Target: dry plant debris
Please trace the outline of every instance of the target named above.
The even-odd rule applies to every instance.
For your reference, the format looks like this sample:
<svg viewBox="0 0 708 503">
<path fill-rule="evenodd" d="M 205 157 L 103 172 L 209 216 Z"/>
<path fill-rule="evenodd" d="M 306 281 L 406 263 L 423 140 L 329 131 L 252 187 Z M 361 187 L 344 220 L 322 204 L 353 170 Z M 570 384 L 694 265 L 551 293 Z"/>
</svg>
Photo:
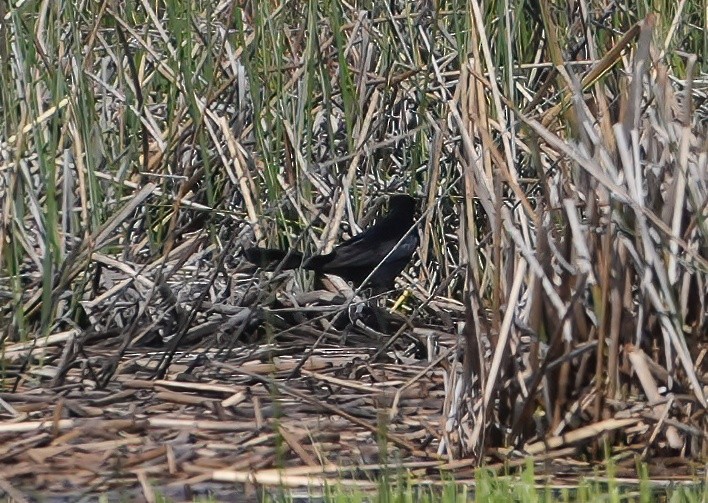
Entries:
<svg viewBox="0 0 708 503">
<path fill-rule="evenodd" d="M 376 488 L 376 477 L 389 467 L 403 468 L 420 482 L 439 481 L 443 472 L 467 482 L 481 463 L 499 469 L 521 465 L 533 454 L 546 483 L 572 481 L 610 454 L 621 476 L 636 477 L 636 460 L 648 462 L 651 477 L 693 480 L 704 468 L 707 453 L 708 168 L 704 79 L 694 78 L 698 59 L 689 55 L 680 80 L 662 58 L 677 27 L 657 46 L 657 16 L 631 20 L 620 32 L 607 19 L 626 19 L 611 6 L 595 6 L 592 23 L 576 17 L 564 25 L 543 1 L 528 36 L 539 47 L 528 64 L 495 59 L 499 43 L 488 30 L 505 19 L 489 19 L 473 1 L 466 12 L 387 3 L 389 10 L 298 11 L 297 6 L 267 8 L 248 2 L 240 7 L 225 3 L 171 28 L 175 12 L 148 12 L 140 31 L 128 15 L 105 5 L 97 16 L 111 27 L 76 19 L 53 41 L 40 16 L 20 22 L 0 4 L 0 28 L 15 45 L 0 47 L 3 62 L 12 51 L 12 72 L 3 75 L 4 89 L 35 97 L 3 112 L 9 126 L 0 133 L 0 282 L 3 378 L 0 396 L 0 490 L 21 502 L 27 490 L 61 495 L 138 488 L 147 500 L 155 499 L 154 488 L 202 490 L 220 483 L 314 487 L 327 483 Z M 421 248 L 394 295 L 368 300 L 330 277 L 321 289 L 299 271 L 265 274 L 243 263 L 241 249 L 256 242 L 323 252 L 370 221 L 385 193 L 416 192 L 421 202 Z M 58 100 L 40 72 L 48 65 L 69 84 Z M 575 42 L 573 56 L 564 61 L 563 37 Z M 63 37 L 80 39 L 86 50 L 76 54 Z"/>
</svg>

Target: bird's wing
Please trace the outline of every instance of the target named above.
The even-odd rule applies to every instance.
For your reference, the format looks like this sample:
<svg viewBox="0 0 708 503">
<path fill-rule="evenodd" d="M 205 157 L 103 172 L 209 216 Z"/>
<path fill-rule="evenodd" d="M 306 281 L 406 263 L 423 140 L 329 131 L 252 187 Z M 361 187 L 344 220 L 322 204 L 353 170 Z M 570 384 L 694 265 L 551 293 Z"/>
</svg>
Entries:
<svg viewBox="0 0 708 503">
<path fill-rule="evenodd" d="M 349 240 L 337 247 L 332 253 L 333 257 L 323 268 L 324 273 L 329 269 L 332 273 L 336 269 L 349 267 L 353 268 L 368 267 L 372 269 L 379 263 L 384 260 L 401 238 L 402 234 L 397 234 L 384 239 L 368 239 L 362 238 Z M 390 255 L 387 262 L 394 261 L 404 258 L 409 258 L 415 250 L 417 243 L 417 234 L 414 240 L 405 239 Z M 362 232 L 359 236 L 366 234 Z"/>
</svg>

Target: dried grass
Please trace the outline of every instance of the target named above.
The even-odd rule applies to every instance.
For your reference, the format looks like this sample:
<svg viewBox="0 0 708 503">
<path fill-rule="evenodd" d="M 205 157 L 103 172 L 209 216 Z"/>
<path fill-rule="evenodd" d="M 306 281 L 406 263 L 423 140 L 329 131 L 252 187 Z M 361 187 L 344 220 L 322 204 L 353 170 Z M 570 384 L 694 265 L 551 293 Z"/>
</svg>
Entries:
<svg viewBox="0 0 708 503">
<path fill-rule="evenodd" d="M 291 486 L 347 483 L 373 489 L 375 477 L 392 464 L 427 482 L 446 471 L 465 481 L 472 466 L 514 467 L 531 453 L 546 472 L 576 480 L 578 467 L 612 458 L 624 476 L 636 477 L 636 460 L 647 461 L 654 477 L 692 477 L 707 458 L 706 373 L 708 273 L 705 78 L 693 56 L 676 65 L 674 37 L 693 43 L 681 11 L 664 27 L 651 15 L 618 31 L 608 21 L 628 21 L 618 12 L 567 13 L 541 8 L 514 35 L 545 47 L 513 60 L 508 32 L 515 10 L 497 18 L 472 1 L 467 11 L 421 5 L 364 10 L 331 7 L 214 4 L 211 11 L 155 11 L 145 3 L 136 14 L 101 8 L 90 21 L 67 4 L 62 12 L 45 10 L 21 24 L 17 10 L 0 16 L 7 37 L 0 59 L 14 58 L 11 71 L 3 70 L 5 128 L 0 134 L 0 287 L 4 374 L 0 405 L 0 489 L 18 500 L 24 487 L 53 492 L 114 489 L 138 483 L 146 498 L 154 498 L 150 484 L 181 486 L 212 481 Z M 301 272 L 258 273 L 241 259 L 240 250 L 254 242 L 324 252 L 371 221 L 385 194 L 405 190 L 421 196 L 421 250 L 399 283 L 405 290 L 371 318 L 361 294 L 330 278 L 321 291 Z M 65 16 L 57 29 L 47 29 L 43 16 Z M 568 57 L 563 44 L 580 39 L 576 57 Z"/>
</svg>

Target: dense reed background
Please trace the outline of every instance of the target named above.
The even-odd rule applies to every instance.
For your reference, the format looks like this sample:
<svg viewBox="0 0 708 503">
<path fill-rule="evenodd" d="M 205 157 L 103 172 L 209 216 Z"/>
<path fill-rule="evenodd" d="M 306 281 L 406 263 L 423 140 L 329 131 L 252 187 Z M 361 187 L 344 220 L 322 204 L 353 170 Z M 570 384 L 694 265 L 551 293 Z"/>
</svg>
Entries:
<svg viewBox="0 0 708 503">
<path fill-rule="evenodd" d="M 254 243 L 311 251 L 326 250 L 370 221 L 386 194 L 403 191 L 419 197 L 421 248 L 399 283 L 412 293 L 399 299 L 400 333 L 422 326 L 446 334 L 459 351 L 427 355 L 445 376 L 445 400 L 440 412 L 446 433 L 434 442 L 440 455 L 485 460 L 485 453 L 511 447 L 531 453 L 571 447 L 599 459 L 609 446 L 628 446 L 643 459 L 661 455 L 706 459 L 708 236 L 706 2 L 640 2 L 632 8 L 612 2 L 227 2 L 160 2 L 29 2 L 0 5 L 0 324 L 5 355 L 4 391 L 62 386 L 73 373 L 90 387 L 107 387 L 128 352 L 147 343 L 170 354 L 148 369 L 159 377 L 169 376 L 171 355 L 219 333 L 207 346 L 239 352 L 267 339 L 288 347 L 287 328 L 314 321 L 266 315 L 312 287 L 310 279 L 295 275 L 273 283 L 245 268 L 239 252 Z M 249 309 L 212 325 L 206 324 L 214 304 Z M 297 339 L 308 348 L 320 339 Z"/>
</svg>

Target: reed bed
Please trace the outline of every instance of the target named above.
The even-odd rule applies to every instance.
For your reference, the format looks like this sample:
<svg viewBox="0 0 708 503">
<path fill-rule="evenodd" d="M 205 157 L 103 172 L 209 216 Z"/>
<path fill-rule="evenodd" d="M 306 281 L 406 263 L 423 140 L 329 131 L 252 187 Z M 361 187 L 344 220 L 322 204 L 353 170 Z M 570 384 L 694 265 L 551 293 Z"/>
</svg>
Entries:
<svg viewBox="0 0 708 503">
<path fill-rule="evenodd" d="M 422 482 L 439 483 L 448 474 L 465 481 L 479 465 L 506 472 L 534 458 L 539 479 L 569 483 L 610 461 L 621 477 L 688 480 L 705 476 L 708 374 L 708 161 L 706 61 L 706 11 L 694 3 L 657 2 L 652 11 L 596 1 L 574 5 L 495 2 L 175 2 L 122 4 L 67 1 L 0 5 L 0 220 L 0 319 L 3 375 L 0 396 L 0 490 L 19 500 L 27 489 L 59 494 L 136 487 L 150 500 L 155 485 L 207 491 L 237 482 L 250 487 L 348 484 L 375 489 L 378 475 L 395 468 Z M 241 251 L 254 243 L 319 253 L 366 226 L 395 192 L 408 192 L 420 200 L 420 248 L 394 291 L 374 299 L 332 277 L 319 284 L 302 271 L 261 272 L 244 261 Z"/>
</svg>

